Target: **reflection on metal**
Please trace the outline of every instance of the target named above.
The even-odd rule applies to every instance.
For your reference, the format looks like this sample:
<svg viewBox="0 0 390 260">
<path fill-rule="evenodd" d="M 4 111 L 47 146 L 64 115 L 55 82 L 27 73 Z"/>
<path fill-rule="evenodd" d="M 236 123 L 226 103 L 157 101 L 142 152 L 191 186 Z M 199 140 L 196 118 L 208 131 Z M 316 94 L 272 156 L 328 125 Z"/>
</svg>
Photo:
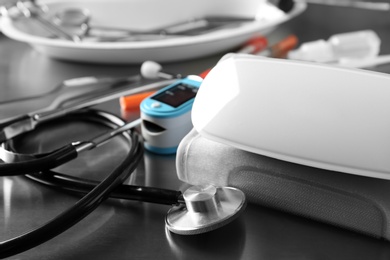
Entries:
<svg viewBox="0 0 390 260">
<path fill-rule="evenodd" d="M 6 227 L 10 218 L 11 212 L 11 197 L 13 184 L 13 180 L 10 178 L 4 177 L 3 180 L 3 198 L 4 220 L 4 224 Z"/>
</svg>

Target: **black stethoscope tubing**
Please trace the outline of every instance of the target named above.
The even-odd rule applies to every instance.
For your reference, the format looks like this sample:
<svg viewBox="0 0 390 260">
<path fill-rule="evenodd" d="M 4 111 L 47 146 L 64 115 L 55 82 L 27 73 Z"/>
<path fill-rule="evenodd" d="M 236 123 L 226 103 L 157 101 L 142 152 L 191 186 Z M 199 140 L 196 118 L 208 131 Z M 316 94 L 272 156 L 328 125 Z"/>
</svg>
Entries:
<svg viewBox="0 0 390 260">
<path fill-rule="evenodd" d="M 181 202 L 184 202 L 181 191 L 171 190 L 152 187 L 122 184 L 110 193 L 110 198 L 140 201 L 166 205 L 175 205 Z M 47 171 L 42 173 L 27 174 L 26 177 L 44 185 L 63 190 L 82 194 L 86 194 L 96 186 L 98 182 L 54 172 L 55 171 Z"/>
<path fill-rule="evenodd" d="M 76 158 L 77 158 L 80 152 L 91 150 L 99 146 L 119 134 L 132 128 L 138 124 L 135 120 L 133 122 L 116 127 L 112 130 L 106 132 L 87 141 L 83 141 L 73 142 L 51 152 L 47 153 L 31 155 L 25 154 L 19 154 L 15 152 L 9 152 L 4 146 L 8 143 L 9 147 L 9 141 L 2 144 L 1 152 L 3 159 L 7 158 L 5 164 L 0 164 L 0 176 L 8 176 L 23 175 L 36 172 L 48 170 L 52 169 Z M 93 117 L 99 116 L 97 111 L 95 116 Z M 112 114 L 111 118 L 115 119 Z M 106 120 L 108 116 L 106 113 Z"/>
<path fill-rule="evenodd" d="M 167 190 L 149 187 L 126 185 L 123 183 L 131 174 L 136 168 L 143 155 L 143 147 L 138 134 L 134 131 L 129 132 L 123 132 L 122 135 L 131 142 L 130 149 L 124 160 L 101 182 L 94 181 L 67 175 L 48 170 L 27 174 L 26 177 L 47 185 L 69 191 L 85 194 L 76 204 L 42 226 L 35 229 L 24 234 L 0 243 L 0 257 L 3 258 L 17 254 L 39 245 L 47 241 L 65 231 L 80 221 L 95 209 L 106 199 L 110 197 L 117 198 L 144 201 L 170 205 L 176 205 L 182 202 L 182 195 L 180 191 Z M 111 119 L 112 115 L 107 113 L 91 110 L 86 110 L 75 113 L 81 116 L 85 116 L 89 119 L 94 116 L 96 120 L 104 124 L 113 127 Z"/>
<path fill-rule="evenodd" d="M 62 118 L 65 116 L 86 108 L 124 95 L 140 93 L 146 91 L 158 89 L 172 82 L 172 80 L 167 80 L 156 82 L 140 87 L 129 89 L 105 92 L 93 97 L 88 98 L 85 100 L 79 101 L 68 107 L 61 107 L 42 112 L 28 114 L 13 118 L 0 123 L 0 142 L 3 143 L 8 141 L 14 139 L 24 133 L 32 131 L 41 124 L 46 122 L 50 122 L 54 119 Z M 99 137 L 94 140 L 90 140 L 86 142 L 74 143 L 64 146 L 53 152 L 45 154 L 39 154 L 31 156 L 24 156 L 28 160 L 15 161 L 5 164 L 0 164 L 0 176 L 7 176 L 24 175 L 28 173 L 40 171 L 49 170 L 65 163 L 77 157 L 79 152 L 85 150 L 93 148 L 100 144 L 94 145 L 94 142 L 102 142 Z M 111 138 L 109 134 L 107 140 Z"/>
</svg>

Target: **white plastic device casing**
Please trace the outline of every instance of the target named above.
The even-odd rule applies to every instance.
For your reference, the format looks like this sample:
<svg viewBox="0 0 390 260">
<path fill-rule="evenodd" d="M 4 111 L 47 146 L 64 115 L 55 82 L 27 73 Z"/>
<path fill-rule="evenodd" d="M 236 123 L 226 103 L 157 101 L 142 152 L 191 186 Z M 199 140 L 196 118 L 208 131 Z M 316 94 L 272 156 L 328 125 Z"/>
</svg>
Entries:
<svg viewBox="0 0 390 260">
<path fill-rule="evenodd" d="M 283 160 L 310 166 L 353 174 L 379 178 L 390 179 L 390 75 L 382 73 L 304 62 L 260 57 L 251 55 L 231 54 L 221 59 L 204 80 L 194 102 L 192 113 L 192 122 L 196 130 L 204 137 L 248 151 Z"/>
</svg>

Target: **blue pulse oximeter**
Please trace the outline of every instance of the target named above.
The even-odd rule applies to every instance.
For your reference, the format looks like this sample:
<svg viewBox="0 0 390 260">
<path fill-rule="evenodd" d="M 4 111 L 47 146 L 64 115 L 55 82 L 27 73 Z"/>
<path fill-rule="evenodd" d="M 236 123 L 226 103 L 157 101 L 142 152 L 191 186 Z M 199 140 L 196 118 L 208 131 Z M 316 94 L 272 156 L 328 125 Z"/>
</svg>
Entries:
<svg viewBox="0 0 390 260">
<path fill-rule="evenodd" d="M 171 154 L 175 153 L 180 142 L 183 138 L 192 128 L 191 115 L 191 111 L 194 100 L 202 81 L 201 77 L 195 76 L 190 76 L 179 80 L 168 86 L 158 91 L 154 94 L 143 100 L 140 105 L 142 123 L 141 126 L 142 135 L 144 139 L 144 145 L 146 149 L 152 152 L 160 154 Z"/>
</svg>

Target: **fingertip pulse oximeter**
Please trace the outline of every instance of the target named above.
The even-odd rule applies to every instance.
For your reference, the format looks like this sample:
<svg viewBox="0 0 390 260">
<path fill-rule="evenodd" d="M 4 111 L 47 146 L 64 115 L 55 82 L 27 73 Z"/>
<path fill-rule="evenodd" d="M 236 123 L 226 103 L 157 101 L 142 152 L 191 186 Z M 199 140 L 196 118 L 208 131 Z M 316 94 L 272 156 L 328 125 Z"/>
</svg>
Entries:
<svg viewBox="0 0 390 260">
<path fill-rule="evenodd" d="M 183 138 L 192 128 L 191 115 L 191 111 L 194 100 L 202 81 L 201 77 L 195 76 L 190 76 L 179 80 L 160 90 L 142 101 L 140 105 L 142 123 L 141 126 L 142 135 L 144 139 L 144 145 L 146 149 L 152 152 L 160 154 L 171 154 L 175 153 L 180 142 Z"/>
</svg>

